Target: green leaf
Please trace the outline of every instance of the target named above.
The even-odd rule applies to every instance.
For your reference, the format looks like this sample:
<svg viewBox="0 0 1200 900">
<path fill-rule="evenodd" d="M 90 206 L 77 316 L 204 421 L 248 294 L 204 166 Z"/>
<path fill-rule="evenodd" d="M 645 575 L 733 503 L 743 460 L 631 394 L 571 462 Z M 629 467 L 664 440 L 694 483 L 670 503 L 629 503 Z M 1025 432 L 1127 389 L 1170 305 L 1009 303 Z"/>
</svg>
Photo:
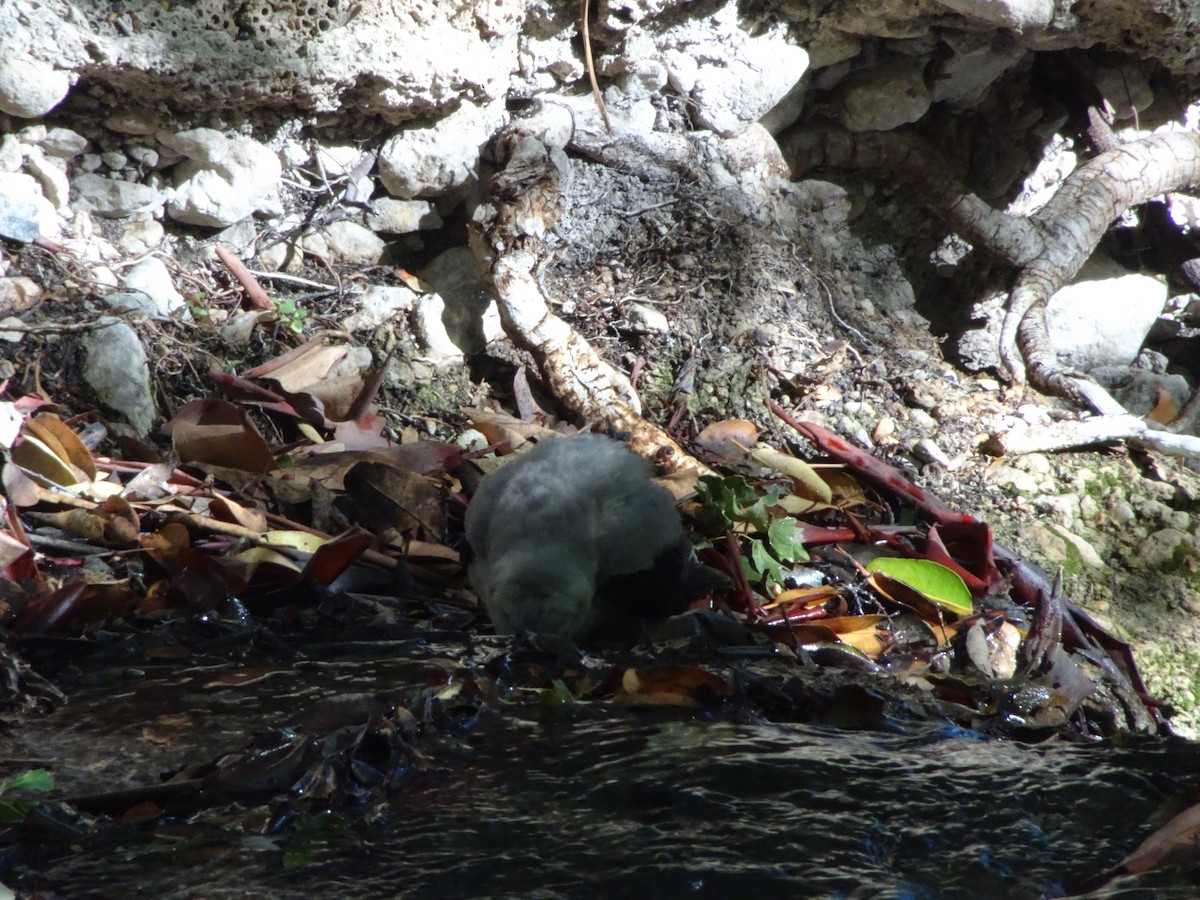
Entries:
<svg viewBox="0 0 1200 900">
<path fill-rule="evenodd" d="M 786 562 L 799 562 L 808 560 L 809 556 L 802 542 L 803 533 L 795 519 L 790 517 L 782 517 L 771 523 L 767 530 L 767 540 L 774 555 L 779 559 Z"/>
<path fill-rule="evenodd" d="M 13 790 L 26 790 L 38 792 L 44 792 L 52 789 L 54 784 L 54 775 L 45 769 L 40 768 L 28 770 L 8 779 L 0 779 L 0 794 Z"/>
<path fill-rule="evenodd" d="M 960 576 L 952 570 L 931 560 L 888 557 L 878 557 L 865 568 L 869 572 L 879 572 L 912 588 L 938 606 L 960 615 L 969 615 L 974 611 L 970 592 Z"/>
<path fill-rule="evenodd" d="M 753 541 L 751 551 L 751 562 L 756 572 L 755 580 L 765 575 L 775 582 L 781 581 L 783 577 L 783 567 L 770 553 L 762 541 Z"/>
</svg>

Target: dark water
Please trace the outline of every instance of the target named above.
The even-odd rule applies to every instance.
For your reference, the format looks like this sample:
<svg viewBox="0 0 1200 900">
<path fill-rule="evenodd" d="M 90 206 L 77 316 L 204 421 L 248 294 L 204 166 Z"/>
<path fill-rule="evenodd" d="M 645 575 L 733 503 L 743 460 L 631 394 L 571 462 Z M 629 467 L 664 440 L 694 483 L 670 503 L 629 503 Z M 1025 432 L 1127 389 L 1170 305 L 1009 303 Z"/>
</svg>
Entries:
<svg viewBox="0 0 1200 900">
<path fill-rule="evenodd" d="M 582 704 L 553 711 L 519 707 L 486 713 L 474 730 L 441 741 L 431 770 L 411 775 L 382 815 L 369 822 L 333 819 L 301 836 L 263 837 L 266 814 L 254 810 L 207 834 L 163 829 L 144 841 L 88 850 L 45 867 L 24 863 L 0 878 L 11 887 L 46 889 L 61 897 L 223 898 L 228 897 L 591 897 L 1025 898 L 1058 897 L 1119 860 L 1155 828 L 1166 803 L 1200 787 L 1200 747 L 1180 741 L 1140 740 L 1123 747 L 1014 744 L 982 739 L 957 729 L 925 726 L 901 735 L 791 725 L 738 725 L 670 712 Z M 144 739 L 154 721 L 139 704 L 161 704 L 167 685 L 145 686 L 101 715 L 84 699 L 56 715 L 42 736 L 73 757 L 91 740 L 97 771 L 120 766 L 119 747 Z M 272 700 L 205 696 L 203 685 L 176 686 L 192 718 L 173 743 L 158 743 L 163 758 L 199 753 L 197 746 L 235 745 L 237 730 L 281 701 L 269 678 L 261 691 Z M 1170 872 L 1120 882 L 1090 897 L 1196 898 L 1200 890 L 1185 874 Z"/>
</svg>

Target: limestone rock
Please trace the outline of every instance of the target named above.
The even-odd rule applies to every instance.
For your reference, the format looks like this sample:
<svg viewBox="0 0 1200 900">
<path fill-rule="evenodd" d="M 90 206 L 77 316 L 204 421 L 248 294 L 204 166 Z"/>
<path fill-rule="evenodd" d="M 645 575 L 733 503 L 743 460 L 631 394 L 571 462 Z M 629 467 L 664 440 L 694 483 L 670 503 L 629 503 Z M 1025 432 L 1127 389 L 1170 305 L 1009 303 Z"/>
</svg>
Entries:
<svg viewBox="0 0 1200 900">
<path fill-rule="evenodd" d="M 36 58 L 12 46 L 0 46 L 0 112 L 24 118 L 36 118 L 47 114 L 64 100 L 70 88 L 70 78 L 67 72 L 59 70 L 51 62 Z"/>
<path fill-rule="evenodd" d="M 278 156 L 268 148 L 250 138 L 240 135 L 229 137 L 214 129 L 198 128 L 178 133 L 157 135 L 160 144 L 188 158 L 177 168 L 175 193 L 168 203 L 168 214 L 178 221 L 202 226 L 223 227 L 235 223 L 265 206 L 276 193 L 282 169 Z"/>
</svg>

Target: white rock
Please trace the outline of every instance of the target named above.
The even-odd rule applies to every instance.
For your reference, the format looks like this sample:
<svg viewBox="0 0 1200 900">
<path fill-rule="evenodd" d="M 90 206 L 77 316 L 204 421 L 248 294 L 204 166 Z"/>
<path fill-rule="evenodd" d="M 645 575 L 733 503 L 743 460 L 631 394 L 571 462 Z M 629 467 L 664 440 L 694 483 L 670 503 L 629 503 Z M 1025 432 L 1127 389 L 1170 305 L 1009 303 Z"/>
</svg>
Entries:
<svg viewBox="0 0 1200 900">
<path fill-rule="evenodd" d="M 43 195 L 56 209 L 66 207 L 69 201 L 70 187 L 67 177 L 65 162 L 60 159 L 46 156 L 41 147 L 30 147 L 26 155 L 25 168 L 40 184 Z"/>
<path fill-rule="evenodd" d="M 0 320 L 0 341 L 5 343 L 16 344 L 21 343 L 27 337 L 27 332 L 24 330 L 27 325 L 26 321 L 20 317 L 14 316 L 7 316 Z"/>
<path fill-rule="evenodd" d="M 0 111 L 15 116 L 25 118 L 36 118 L 47 114 L 65 99 L 70 87 L 70 80 L 67 73 L 56 69 L 50 63 L 35 59 L 12 46 L 0 47 Z"/>
<path fill-rule="evenodd" d="M 372 231 L 381 233 L 402 234 L 439 228 L 444 223 L 430 202 L 422 200 L 400 200 L 388 197 L 384 197 L 371 202 L 375 214 L 367 217 L 367 224 Z"/>
<path fill-rule="evenodd" d="M 165 194 L 146 185 L 111 179 L 89 173 L 75 175 L 72 184 L 82 208 L 101 218 L 122 218 L 136 213 L 151 212 L 160 209 L 165 201 Z"/>
<path fill-rule="evenodd" d="M 149 431 L 156 416 L 146 357 L 136 332 L 132 327 L 116 318 L 102 317 L 97 323 L 97 327 L 83 339 L 86 355 L 82 376 L 93 389 L 101 403 L 124 416 L 139 436 L 145 436 Z"/>
<path fill-rule="evenodd" d="M 61 223 L 53 205 L 44 197 L 35 179 L 23 173 L 0 172 L 0 235 L 26 242 L 38 237 L 57 238 L 61 232 Z"/>
<path fill-rule="evenodd" d="M 631 302 L 626 306 L 625 315 L 633 332 L 640 333 L 652 333 L 665 334 L 670 332 L 671 326 L 666 316 L 658 309 L 649 305 L 635 302 Z"/>
<path fill-rule="evenodd" d="M 164 236 L 164 229 L 162 224 L 153 218 L 146 218 L 129 222 L 125 227 L 118 241 L 118 246 L 132 254 L 141 254 L 153 249 L 161 244 Z"/>
<path fill-rule="evenodd" d="M 37 122 L 28 125 L 22 128 L 16 133 L 19 140 L 23 143 L 29 145 L 36 145 L 41 143 L 48 135 L 48 130 L 43 123 Z"/>
<path fill-rule="evenodd" d="M 375 265 L 379 263 L 386 248 L 385 242 L 369 229 L 357 223 L 343 220 L 330 224 L 319 233 L 324 239 L 327 249 L 327 259 L 332 262 L 354 265 Z"/>
<path fill-rule="evenodd" d="M 176 290 L 171 273 L 163 261 L 155 257 L 149 257 L 128 269 L 121 281 L 122 285 L 126 292 L 144 295 L 149 299 L 156 314 L 165 316 L 185 305 L 184 297 Z"/>
<path fill-rule="evenodd" d="M 808 55 L 805 50 L 778 37 L 765 37 L 747 40 L 747 56 L 730 57 L 726 65 L 699 65 L 691 95 L 696 105 L 696 120 L 719 134 L 729 136 L 762 117 L 794 87 L 808 67 Z"/>
<path fill-rule="evenodd" d="M 363 151 L 354 146 L 341 145 L 328 147 L 318 147 L 314 155 L 327 176 L 331 179 L 339 178 L 348 174 L 363 155 Z"/>
<path fill-rule="evenodd" d="M 461 361 L 463 354 L 450 338 L 442 319 L 446 307 L 443 300 L 436 292 L 419 296 L 412 317 L 414 333 L 423 351 L 423 359 L 436 363 L 449 363 Z"/>
<path fill-rule="evenodd" d="M 1067 365 L 1086 370 L 1099 366 L 1128 365 L 1137 357 L 1141 346 L 1167 301 L 1168 289 L 1164 281 L 1151 276 L 1130 272 L 1111 259 L 1097 254 L 1083 268 L 1073 283 L 1059 291 L 1047 305 L 1049 335 L 1060 360 Z"/>
<path fill-rule="evenodd" d="M 840 123 L 852 132 L 885 131 L 917 121 L 927 112 L 931 104 L 930 93 L 924 82 L 924 61 L 916 58 L 896 58 L 857 74 L 843 82 L 836 91 L 834 101 Z"/>
<path fill-rule="evenodd" d="M 160 159 L 159 155 L 154 149 L 147 147 L 132 147 L 128 149 L 128 155 L 140 165 L 147 169 L 152 169 L 158 165 Z"/>
<path fill-rule="evenodd" d="M 115 150 L 111 150 L 100 154 L 102 162 L 111 170 L 119 170 L 124 168 L 128 162 L 128 157 L 122 152 Z"/>
<path fill-rule="evenodd" d="M 387 140 L 379 153 L 379 177 L 389 193 L 403 200 L 421 196 L 439 196 L 450 192 L 474 176 L 481 148 L 505 119 L 503 109 L 497 105 L 482 107 L 464 101 L 456 111 L 431 125 L 411 127 Z"/>
<path fill-rule="evenodd" d="M 372 285 L 358 299 L 358 310 L 344 320 L 344 327 L 350 331 L 375 329 L 393 319 L 397 314 L 406 312 L 412 309 L 416 302 L 418 295 L 408 287 L 401 285 L 392 286 Z"/>
<path fill-rule="evenodd" d="M 88 141 L 85 137 L 70 129 L 62 127 L 49 129 L 46 136 L 40 143 L 41 148 L 47 155 L 63 159 L 72 159 L 81 154 L 87 149 Z"/>
<path fill-rule="evenodd" d="M 25 276 L 16 276 L 0 278 L 0 312 L 5 314 L 25 311 L 37 303 L 44 294 L 42 287 L 32 279 Z"/>
<path fill-rule="evenodd" d="M 177 168 L 175 192 L 168 205 L 168 214 L 177 221 L 211 227 L 223 227 L 234 223 L 267 206 L 277 192 L 282 169 L 278 156 L 267 147 L 245 136 L 228 137 L 213 129 L 199 128 L 172 134 L 158 134 L 158 140 L 166 147 L 188 158 Z"/>
<path fill-rule="evenodd" d="M 23 164 L 25 149 L 20 141 L 15 135 L 7 134 L 0 138 L 0 172 L 14 172 L 19 171 Z"/>
<path fill-rule="evenodd" d="M 944 6 L 970 19 L 1019 31 L 1044 28 L 1050 23 L 1054 10 L 1054 0 L 937 0 Z"/>
</svg>

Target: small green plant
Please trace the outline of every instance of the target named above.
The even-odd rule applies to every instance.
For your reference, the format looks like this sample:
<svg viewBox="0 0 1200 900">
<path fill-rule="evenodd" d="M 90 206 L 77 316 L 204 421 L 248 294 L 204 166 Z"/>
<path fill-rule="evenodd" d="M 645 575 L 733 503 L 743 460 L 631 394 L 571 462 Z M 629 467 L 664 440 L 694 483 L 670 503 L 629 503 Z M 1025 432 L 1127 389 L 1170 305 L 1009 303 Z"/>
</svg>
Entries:
<svg viewBox="0 0 1200 900">
<path fill-rule="evenodd" d="M 12 824 L 21 822 L 37 803 L 37 800 L 13 798 L 5 795 L 21 791 L 43 793 L 52 789 L 54 782 L 53 776 L 47 769 L 33 769 L 6 779 L 0 779 L 0 824 Z"/>
<path fill-rule="evenodd" d="M 275 308 L 281 324 L 296 333 L 302 333 L 305 321 L 309 315 L 309 311 L 300 305 L 293 299 L 283 299 L 276 301 Z"/>
<path fill-rule="evenodd" d="M 773 485 L 761 490 L 748 483 L 744 477 L 735 475 L 727 477 L 702 476 L 696 491 L 700 506 L 694 514 L 703 532 L 711 537 L 733 530 L 750 539 L 749 555 L 742 555 L 742 565 L 748 581 L 759 582 L 765 579 L 777 583 L 783 580 L 786 567 L 810 559 L 802 543 L 802 532 L 797 521 L 789 516 L 772 515 L 772 510 L 777 508 L 783 493 L 778 486 Z"/>
</svg>

